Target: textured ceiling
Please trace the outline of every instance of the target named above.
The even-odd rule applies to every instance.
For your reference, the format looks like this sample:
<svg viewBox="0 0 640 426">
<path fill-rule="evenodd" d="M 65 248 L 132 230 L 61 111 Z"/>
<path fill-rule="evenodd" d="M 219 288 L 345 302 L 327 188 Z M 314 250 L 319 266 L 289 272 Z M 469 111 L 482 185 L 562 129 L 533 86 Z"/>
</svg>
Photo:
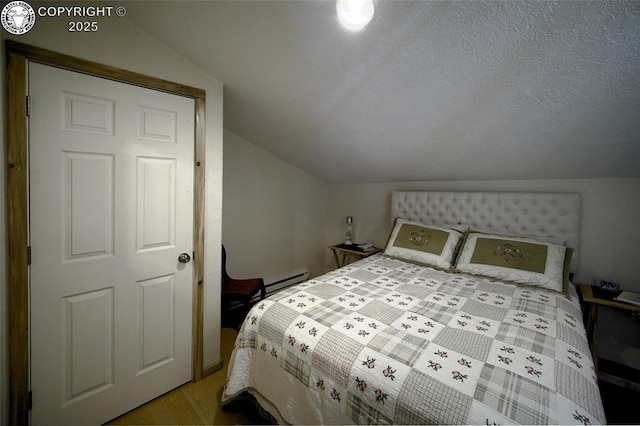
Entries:
<svg viewBox="0 0 640 426">
<path fill-rule="evenodd" d="M 339 27 L 333 1 L 236 1 L 201 1 L 133 2 L 127 4 L 127 18 L 136 26 L 195 63 L 224 84 L 224 128 L 327 182 L 370 182 L 424 180 L 578 178 L 587 177 L 640 177 L 640 1 L 523 2 L 509 1 L 375 1 L 377 11 L 370 25 L 356 34 Z"/>
</svg>

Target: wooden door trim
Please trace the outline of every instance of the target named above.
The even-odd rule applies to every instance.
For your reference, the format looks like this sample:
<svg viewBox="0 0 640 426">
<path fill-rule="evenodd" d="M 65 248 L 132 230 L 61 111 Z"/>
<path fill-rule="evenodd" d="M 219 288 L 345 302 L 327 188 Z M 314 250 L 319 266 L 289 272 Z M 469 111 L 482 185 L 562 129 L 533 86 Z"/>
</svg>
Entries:
<svg viewBox="0 0 640 426">
<path fill-rule="evenodd" d="M 136 73 L 6 39 L 7 61 L 7 140 L 6 144 L 7 176 L 7 236 L 9 344 L 9 424 L 28 424 L 29 398 L 29 325 L 28 236 L 28 147 L 27 92 L 27 66 L 29 61 L 61 68 L 194 99 L 195 104 L 194 131 L 194 239 L 192 321 L 192 380 L 197 381 L 203 377 L 203 310 L 205 194 L 205 114 L 206 98 L 204 90 Z"/>
<path fill-rule="evenodd" d="M 27 249 L 28 245 L 27 182 L 28 177 L 27 158 L 27 115 L 25 98 L 26 88 L 26 58 L 9 51 L 8 55 L 7 88 L 8 105 L 6 154 L 7 166 L 7 233 L 8 281 L 9 365 L 9 424 L 28 424 L 28 395 L 29 387 L 28 364 L 29 325 L 28 304 L 28 268 Z"/>
</svg>

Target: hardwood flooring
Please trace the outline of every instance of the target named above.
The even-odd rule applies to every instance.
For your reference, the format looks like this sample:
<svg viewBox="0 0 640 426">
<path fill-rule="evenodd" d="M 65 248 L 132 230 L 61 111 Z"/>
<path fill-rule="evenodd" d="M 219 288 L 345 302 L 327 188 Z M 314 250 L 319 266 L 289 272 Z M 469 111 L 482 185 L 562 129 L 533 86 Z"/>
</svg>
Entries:
<svg viewBox="0 0 640 426">
<path fill-rule="evenodd" d="M 257 411 L 250 402 L 235 402 L 223 410 L 220 403 L 229 360 L 237 334 L 236 330 L 229 328 L 222 328 L 221 349 L 224 363 L 222 369 L 197 382 L 188 383 L 133 410 L 111 421 L 108 425 L 222 425 L 265 424 L 266 420 L 259 416 Z"/>
</svg>

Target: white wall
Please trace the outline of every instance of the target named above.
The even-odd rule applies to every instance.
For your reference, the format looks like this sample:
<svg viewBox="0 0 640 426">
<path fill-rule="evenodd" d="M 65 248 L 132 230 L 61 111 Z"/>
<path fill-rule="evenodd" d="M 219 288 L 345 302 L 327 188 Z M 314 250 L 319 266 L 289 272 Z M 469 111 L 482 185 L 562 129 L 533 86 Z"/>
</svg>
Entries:
<svg viewBox="0 0 640 426">
<path fill-rule="evenodd" d="M 596 284 L 601 279 L 617 282 L 625 289 L 640 292 L 640 285 L 638 264 L 640 252 L 640 178 L 630 179 L 525 180 L 515 181 L 467 181 L 336 184 L 329 185 L 329 199 L 326 234 L 326 244 L 332 244 L 343 240 L 345 215 L 354 215 L 356 241 L 361 242 L 370 242 L 384 248 L 391 226 L 390 205 L 391 192 L 395 190 L 447 190 L 470 191 L 544 191 L 577 192 L 582 196 L 581 241 L 579 251 L 580 268 L 574 279 L 576 283 Z M 639 321 L 609 308 L 605 307 L 600 309 L 599 336 L 599 353 L 601 357 L 633 366 L 640 370 L 640 344 Z M 333 258 L 327 254 L 325 258 L 325 269 L 335 268 Z"/>
<path fill-rule="evenodd" d="M 4 38 L 12 38 L 20 42 L 97 62 L 199 88 L 206 91 L 206 225 L 205 248 L 207 257 L 205 271 L 204 367 L 215 364 L 221 360 L 220 345 L 220 318 L 219 305 L 220 283 L 220 253 L 222 209 L 222 113 L 223 87 L 221 83 L 183 58 L 132 26 L 126 19 L 112 17 L 100 21 L 99 31 L 92 33 L 69 33 L 63 19 L 38 19 L 35 27 L 24 36 L 12 36 L 2 30 L 2 62 L 5 57 Z M 1 399 L 0 424 L 7 424 L 7 347 L 6 312 L 7 308 L 6 287 L 6 269 L 3 264 L 0 280 L 0 359 Z M 0 205 L 0 259 L 6 263 L 6 237 L 5 204 L 6 166 L 0 173 L 0 192 L 2 201 Z M 5 135 L 5 113 L 4 108 L 0 113 L 3 124 L 2 128 Z M 5 164 L 4 157 L 5 146 L 3 141 L 0 164 Z M 5 79 L 3 73 L 3 99 L 5 99 Z"/>
<path fill-rule="evenodd" d="M 223 240 L 227 253 L 227 271 L 234 278 L 263 277 L 267 283 L 305 269 L 314 277 L 324 272 L 323 265 L 325 250 L 325 225 L 328 190 L 327 184 L 250 143 L 231 132 L 224 131 Z"/>
</svg>

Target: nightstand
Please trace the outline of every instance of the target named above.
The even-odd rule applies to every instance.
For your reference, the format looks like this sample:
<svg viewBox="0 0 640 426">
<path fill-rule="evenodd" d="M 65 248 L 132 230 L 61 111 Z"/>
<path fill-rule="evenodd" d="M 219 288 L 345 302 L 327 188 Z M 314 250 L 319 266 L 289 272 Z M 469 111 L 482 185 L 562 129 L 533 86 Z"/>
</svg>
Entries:
<svg viewBox="0 0 640 426">
<path fill-rule="evenodd" d="M 580 284 L 579 287 L 582 299 L 585 304 L 584 321 L 596 372 L 598 372 L 597 339 L 597 330 L 598 308 L 601 305 L 634 312 L 640 312 L 640 306 L 637 306 L 613 300 L 621 291 L 610 291 L 602 290 L 597 286 Z"/>
<path fill-rule="evenodd" d="M 367 257 L 380 252 L 384 249 L 375 247 L 371 250 L 367 250 L 367 251 L 359 249 L 357 244 L 353 244 L 349 245 L 345 244 L 339 244 L 328 247 L 333 251 L 335 261 L 338 268 L 345 266 L 351 258 L 351 257 L 355 257 L 358 259 L 366 258 Z"/>
</svg>

